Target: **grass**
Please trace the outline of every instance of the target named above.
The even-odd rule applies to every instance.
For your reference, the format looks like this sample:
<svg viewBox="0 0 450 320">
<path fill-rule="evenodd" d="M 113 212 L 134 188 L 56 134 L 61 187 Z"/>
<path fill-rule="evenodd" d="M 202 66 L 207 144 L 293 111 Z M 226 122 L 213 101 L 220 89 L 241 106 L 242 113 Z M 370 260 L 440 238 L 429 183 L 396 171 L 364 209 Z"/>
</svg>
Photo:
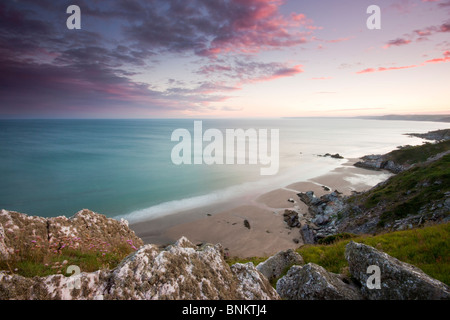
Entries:
<svg viewBox="0 0 450 320">
<path fill-rule="evenodd" d="M 410 164 L 424 162 L 430 157 L 442 152 L 450 150 L 450 140 L 437 143 L 426 143 L 422 145 L 416 146 L 410 146 L 397 150 L 392 151 L 386 155 L 386 158 L 395 162 L 399 164 Z"/>
<path fill-rule="evenodd" d="M 269 258 L 270 257 L 253 257 L 243 258 L 235 257 L 231 257 L 226 259 L 227 264 L 231 266 L 232 265 L 236 263 L 240 263 L 244 264 L 250 262 L 252 262 L 256 267 L 259 263 L 263 262 Z"/>
<path fill-rule="evenodd" d="M 306 263 L 314 263 L 323 267 L 330 272 L 344 274 L 348 274 L 348 263 L 344 256 L 345 250 L 345 246 L 351 241 L 366 244 L 386 253 L 402 261 L 413 265 L 419 268 L 430 276 L 450 286 L 450 223 L 446 223 L 427 227 L 403 231 L 399 231 L 371 236 L 368 235 L 360 236 L 351 235 L 348 239 L 337 240 L 328 244 L 309 245 L 305 245 L 296 250 L 303 258 Z M 268 257 L 252 257 L 247 259 L 231 258 L 227 259 L 228 264 L 252 262 L 255 266 L 261 262 L 265 261 Z M 278 278 L 271 283 L 274 287 Z M 282 276 L 289 270 L 287 268 Z"/>
<path fill-rule="evenodd" d="M 411 214 L 417 214 L 419 209 L 423 206 L 433 201 L 442 199 L 445 192 L 450 191 L 450 154 L 428 165 L 420 165 L 398 174 L 392 177 L 383 185 L 376 187 L 361 195 L 355 195 L 348 200 L 355 205 L 359 203 L 367 210 L 382 204 L 386 207 L 380 218 L 380 226 L 383 226 L 386 222 L 406 217 Z"/>
<path fill-rule="evenodd" d="M 345 273 L 348 266 L 347 262 L 344 256 L 345 247 L 351 240 L 369 245 L 394 257 L 402 261 L 412 264 L 421 269 L 430 276 L 450 285 L 450 223 L 404 231 L 400 231 L 373 236 L 362 236 L 355 238 L 338 241 L 328 245 L 307 245 L 300 248 L 296 251 L 302 256 L 306 263 L 311 262 L 320 265 L 330 272 L 339 273 Z"/>
<path fill-rule="evenodd" d="M 79 267 L 82 272 L 91 272 L 103 269 L 113 269 L 127 256 L 136 250 L 128 243 L 124 243 L 111 246 L 106 245 L 102 247 L 97 246 L 77 248 L 66 247 L 62 249 L 54 250 L 48 250 L 48 248 L 44 248 L 37 243 L 29 244 L 23 243 L 21 248 L 18 249 L 13 257 L 7 261 L 3 260 L 0 261 L 0 270 L 4 270 L 26 277 L 32 277 L 37 276 L 42 277 L 54 274 L 61 274 L 69 277 L 71 274 L 66 273 L 67 267 L 71 265 L 75 265 Z"/>
</svg>

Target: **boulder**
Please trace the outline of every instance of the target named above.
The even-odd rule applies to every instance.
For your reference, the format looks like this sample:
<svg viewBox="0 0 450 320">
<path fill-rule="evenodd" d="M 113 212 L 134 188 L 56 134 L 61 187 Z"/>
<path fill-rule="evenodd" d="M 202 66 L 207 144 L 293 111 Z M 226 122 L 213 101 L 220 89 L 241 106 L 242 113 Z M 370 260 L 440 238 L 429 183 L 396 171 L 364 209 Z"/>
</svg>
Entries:
<svg viewBox="0 0 450 320">
<path fill-rule="evenodd" d="M 289 300 L 358 300 L 362 298 L 357 288 L 343 281 L 340 276 L 326 271 L 324 268 L 313 263 L 309 263 L 301 267 L 297 266 L 291 267 L 287 274 L 277 281 L 276 288 L 278 293 L 282 299 Z"/>
<path fill-rule="evenodd" d="M 180 299 L 204 299 L 208 300 L 217 299 L 279 299 L 278 295 L 264 276 L 250 263 L 245 265 L 237 264 L 231 267 L 224 261 L 222 248 L 219 244 L 214 246 L 207 244 L 199 248 L 183 237 L 174 244 L 161 251 L 157 246 L 149 244 L 143 246 L 123 260 L 115 269 L 80 274 L 67 277 L 60 275 L 54 275 L 43 277 L 26 278 L 22 276 L 0 272 L 0 299 L 22 299 L 31 300 L 54 299 L 77 299 L 84 300 L 99 299 L 103 300 Z"/>
<path fill-rule="evenodd" d="M 43 251 L 53 250 L 67 246 L 80 249 L 85 249 L 95 245 L 106 245 L 110 248 L 126 245 L 135 250 L 143 245 L 143 241 L 128 226 L 128 222 L 124 220 L 119 221 L 85 209 L 80 211 L 70 218 L 64 216 L 48 218 L 27 215 L 22 213 L 4 210 L 0 211 L 0 254 L 4 257 L 10 258 L 16 249 L 28 249 L 32 245 L 38 245 Z M 8 252 L 7 256 L 4 252 Z"/>
<path fill-rule="evenodd" d="M 299 213 L 296 210 L 286 209 L 284 213 L 283 214 L 283 218 L 289 227 L 300 227 L 299 217 Z"/>
<path fill-rule="evenodd" d="M 297 253 L 291 249 L 287 249 L 289 250 L 279 252 L 269 258 L 265 261 L 257 265 L 256 269 L 260 272 L 270 281 L 280 277 L 285 270 L 293 265 L 300 265 L 304 264 L 303 258 Z"/>
<path fill-rule="evenodd" d="M 308 191 L 304 193 L 302 192 L 298 193 L 297 195 L 300 199 L 303 202 L 307 205 L 313 204 L 320 200 L 315 196 L 313 191 Z"/>
<path fill-rule="evenodd" d="M 232 299 L 257 300 L 279 300 L 280 298 L 278 294 L 275 289 L 271 286 L 267 279 L 256 269 L 252 262 L 250 262 L 245 264 L 237 263 L 231 266 L 231 270 L 237 281 L 236 291 L 234 295 L 236 298 Z"/>
<path fill-rule="evenodd" d="M 400 261 L 393 257 L 372 247 L 351 241 L 346 247 L 345 256 L 349 264 L 349 269 L 352 276 L 360 282 L 363 296 L 368 299 L 413 300 L 418 299 L 422 300 L 429 299 L 450 299 L 450 288 L 443 283 L 426 275 L 423 271 L 416 267 Z M 373 271 L 368 273 L 368 266 L 377 266 L 380 270 L 380 289 L 374 288 L 370 289 L 368 285 L 373 280 L 368 278 L 373 275 Z"/>
</svg>

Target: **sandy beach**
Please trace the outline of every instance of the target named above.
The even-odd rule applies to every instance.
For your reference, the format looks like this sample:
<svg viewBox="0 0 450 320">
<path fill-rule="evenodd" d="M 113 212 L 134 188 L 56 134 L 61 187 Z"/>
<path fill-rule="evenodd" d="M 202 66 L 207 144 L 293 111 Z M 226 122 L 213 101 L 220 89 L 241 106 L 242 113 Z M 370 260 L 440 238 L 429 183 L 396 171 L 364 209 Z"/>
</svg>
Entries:
<svg viewBox="0 0 450 320">
<path fill-rule="evenodd" d="M 302 245 L 302 238 L 298 228 L 289 228 L 283 219 L 284 210 L 288 208 L 295 208 L 302 214 L 306 214 L 308 207 L 298 199 L 297 192 L 314 191 L 316 197 L 335 190 L 347 195 L 354 191 L 363 191 L 369 189 L 378 183 L 388 178 L 391 174 L 385 171 L 375 171 L 359 168 L 352 166 L 356 159 L 350 159 L 347 163 L 324 175 L 306 181 L 302 181 L 258 195 L 252 198 L 229 203 L 220 203 L 174 214 L 147 221 L 136 223 L 130 226 L 145 243 L 164 245 L 172 243 L 184 235 L 195 244 L 208 243 L 220 243 L 225 249 L 229 256 L 245 257 L 258 256 L 269 256 L 279 251 L 291 248 L 294 249 Z M 328 187 L 332 191 L 326 191 L 324 186 Z M 248 222 L 246 227 L 244 221 Z"/>
</svg>

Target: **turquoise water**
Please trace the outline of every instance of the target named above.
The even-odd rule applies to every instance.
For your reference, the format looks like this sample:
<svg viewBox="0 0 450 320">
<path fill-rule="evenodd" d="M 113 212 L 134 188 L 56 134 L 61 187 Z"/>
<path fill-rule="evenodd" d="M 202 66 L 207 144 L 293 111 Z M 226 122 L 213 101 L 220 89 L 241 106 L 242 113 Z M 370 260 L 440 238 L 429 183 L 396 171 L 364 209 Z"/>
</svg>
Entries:
<svg viewBox="0 0 450 320">
<path fill-rule="evenodd" d="M 0 120 L 0 208 L 42 216 L 72 215 L 81 209 L 87 208 L 111 217 L 124 216 L 131 220 L 144 219 L 239 196 L 259 190 L 268 190 L 325 173 L 341 164 L 344 160 L 317 157 L 318 153 L 339 153 L 347 158 L 358 157 L 366 154 L 390 151 L 399 145 L 423 143 L 421 139 L 406 137 L 403 133 L 418 132 L 446 128 L 446 124 L 429 122 L 388 121 L 349 119 L 267 119 L 203 120 L 203 129 L 216 128 L 220 130 L 240 128 L 244 129 L 253 128 L 280 129 L 280 170 L 276 176 L 260 176 L 261 165 L 174 165 L 171 160 L 171 150 L 178 142 L 171 142 L 171 133 L 178 128 L 185 128 L 192 132 L 194 119 L 113 120 Z"/>
</svg>

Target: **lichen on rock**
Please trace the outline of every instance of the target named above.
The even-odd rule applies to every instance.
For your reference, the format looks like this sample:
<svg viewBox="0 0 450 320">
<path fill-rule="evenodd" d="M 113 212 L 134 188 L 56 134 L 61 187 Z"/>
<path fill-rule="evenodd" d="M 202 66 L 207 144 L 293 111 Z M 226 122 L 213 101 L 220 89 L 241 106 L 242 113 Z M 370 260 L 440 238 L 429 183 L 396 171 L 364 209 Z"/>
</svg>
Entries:
<svg viewBox="0 0 450 320">
<path fill-rule="evenodd" d="M 423 300 L 450 299 L 450 288 L 442 282 L 432 278 L 416 267 L 392 257 L 387 254 L 367 245 L 351 241 L 346 247 L 345 256 L 349 264 L 349 269 L 351 273 L 361 284 L 361 291 L 364 297 L 368 299 L 374 299 L 414 300 L 419 299 Z M 380 289 L 372 289 L 367 286 L 367 281 L 371 274 L 368 270 L 368 266 L 377 266 L 380 270 Z"/>
</svg>

